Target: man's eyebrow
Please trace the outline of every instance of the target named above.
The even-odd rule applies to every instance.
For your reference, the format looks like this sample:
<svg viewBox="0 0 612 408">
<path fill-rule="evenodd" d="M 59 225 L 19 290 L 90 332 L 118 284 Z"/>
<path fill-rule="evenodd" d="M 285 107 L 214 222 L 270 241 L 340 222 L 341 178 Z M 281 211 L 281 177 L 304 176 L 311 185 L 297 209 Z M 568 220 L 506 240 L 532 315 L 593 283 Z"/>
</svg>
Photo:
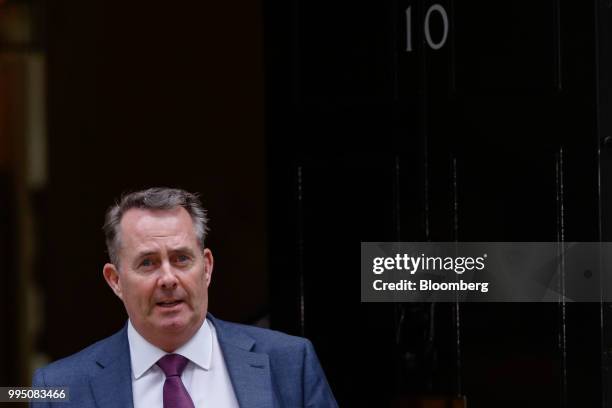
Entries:
<svg viewBox="0 0 612 408">
<path fill-rule="evenodd" d="M 193 254 L 194 252 L 190 247 L 186 246 L 181 246 L 179 247 L 170 249 L 170 252 L 174 253 L 181 252 L 179 253 L 184 253 Z"/>
<path fill-rule="evenodd" d="M 190 247 L 186 246 L 182 246 L 178 247 L 169 249 L 170 254 L 171 253 L 185 253 L 190 255 L 194 255 L 194 252 Z M 145 257 L 150 256 L 154 256 L 158 255 L 158 251 L 152 250 L 144 250 L 136 254 L 135 260 L 139 260 Z"/>
<path fill-rule="evenodd" d="M 156 255 L 157 253 L 156 251 L 150 250 L 145 250 L 143 251 L 138 253 L 136 257 L 136 259 L 139 259 L 147 256 Z"/>
</svg>

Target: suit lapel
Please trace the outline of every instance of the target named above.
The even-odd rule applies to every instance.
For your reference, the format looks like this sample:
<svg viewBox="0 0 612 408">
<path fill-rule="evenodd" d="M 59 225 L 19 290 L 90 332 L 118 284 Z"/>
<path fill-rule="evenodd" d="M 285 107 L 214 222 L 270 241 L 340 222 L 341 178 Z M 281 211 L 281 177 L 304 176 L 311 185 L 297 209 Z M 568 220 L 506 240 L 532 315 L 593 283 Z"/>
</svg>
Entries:
<svg viewBox="0 0 612 408">
<path fill-rule="evenodd" d="M 215 327 L 220 346 L 238 402 L 241 408 L 269 408 L 274 406 L 271 378 L 269 355 L 252 351 L 255 346 L 255 340 L 236 327 L 216 319 L 209 314 L 207 318 Z M 99 369 L 90 379 L 90 383 L 97 407 L 102 408 L 133 408 L 130 352 L 127 336 L 127 324 L 121 331 L 113 336 L 98 352 L 95 361 Z"/>
<path fill-rule="evenodd" d="M 269 359 L 268 355 L 251 351 L 255 345 L 255 341 L 241 330 L 222 321 L 215 319 L 209 313 L 207 317 L 215 327 L 219 342 L 235 393 L 241 408 L 268 408 L 273 406 L 271 377 Z"/>
<path fill-rule="evenodd" d="M 91 378 L 90 383 L 97 407 L 102 408 L 133 408 L 132 390 L 131 369 L 129 346 L 127 338 L 127 325 L 110 340 L 108 344 L 101 350 L 96 359 L 96 363 L 100 369 Z"/>
</svg>

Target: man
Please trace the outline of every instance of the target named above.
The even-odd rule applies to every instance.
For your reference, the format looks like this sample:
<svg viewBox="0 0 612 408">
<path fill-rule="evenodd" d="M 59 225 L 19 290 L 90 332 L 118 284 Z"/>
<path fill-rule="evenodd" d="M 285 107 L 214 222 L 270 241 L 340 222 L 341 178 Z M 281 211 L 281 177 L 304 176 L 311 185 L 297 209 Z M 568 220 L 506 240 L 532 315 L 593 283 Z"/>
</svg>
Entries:
<svg viewBox="0 0 612 408">
<path fill-rule="evenodd" d="M 70 403 L 57 403 L 58 407 L 136 408 L 313 407 L 337 407 L 311 343 L 307 340 L 264 329 L 224 322 L 207 313 L 208 291 L 213 269 L 213 254 L 204 244 L 207 231 L 207 216 L 196 195 L 179 189 L 154 188 L 126 195 L 107 212 L 104 229 L 110 262 L 103 266 L 103 274 L 107 283 L 124 304 L 129 320 L 121 331 L 75 354 L 36 371 L 33 381 L 33 387 L 69 387 Z M 38 403 L 33 406 L 55 406 L 55 403 Z"/>
</svg>

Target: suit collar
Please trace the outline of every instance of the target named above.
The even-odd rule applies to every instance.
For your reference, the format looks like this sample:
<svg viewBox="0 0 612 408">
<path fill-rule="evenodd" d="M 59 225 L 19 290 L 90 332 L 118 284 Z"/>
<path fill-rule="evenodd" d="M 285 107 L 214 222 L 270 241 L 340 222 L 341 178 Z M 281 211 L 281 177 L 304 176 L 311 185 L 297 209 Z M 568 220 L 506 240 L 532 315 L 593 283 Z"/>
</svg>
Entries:
<svg viewBox="0 0 612 408">
<path fill-rule="evenodd" d="M 90 383 L 97 407 L 102 408 L 133 408 L 131 368 L 129 348 L 126 325 L 122 330 L 109 338 L 107 342 L 103 343 L 96 354 L 95 361 L 100 369 L 90 378 Z"/>
<path fill-rule="evenodd" d="M 215 317 L 208 312 L 206 319 L 215 327 L 219 341 L 246 351 L 251 351 L 257 342 L 250 336 L 240 329 L 238 325 L 214 318 Z"/>
<path fill-rule="evenodd" d="M 254 352 L 256 341 L 237 325 L 218 320 L 208 313 L 207 318 L 215 328 L 221 349 L 240 408 L 266 408 L 274 406 L 269 356 L 267 354 Z M 96 403 L 99 408 L 133 408 L 132 389 L 132 378 L 129 345 L 126 325 L 123 329 L 108 339 L 100 348 L 95 357 L 95 361 L 100 370 L 91 377 L 90 383 Z"/>
<path fill-rule="evenodd" d="M 237 325 L 218 320 L 208 313 L 207 318 L 215 328 L 219 342 L 235 393 L 241 408 L 260 408 L 273 406 L 273 397 L 269 356 L 263 353 L 257 353 L 253 351 L 256 345 L 256 341 Z"/>
</svg>

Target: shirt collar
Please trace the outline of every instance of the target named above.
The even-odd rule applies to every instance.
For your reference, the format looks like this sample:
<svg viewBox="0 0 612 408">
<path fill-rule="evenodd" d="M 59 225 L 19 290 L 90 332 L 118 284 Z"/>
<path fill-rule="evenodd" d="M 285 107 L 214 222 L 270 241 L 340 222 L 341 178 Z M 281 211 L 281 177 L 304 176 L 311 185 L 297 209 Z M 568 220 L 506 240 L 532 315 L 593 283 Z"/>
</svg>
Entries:
<svg viewBox="0 0 612 408">
<path fill-rule="evenodd" d="M 140 378 L 146 372 L 162 357 L 168 353 L 147 341 L 133 326 L 129 319 L 127 330 L 133 376 L 136 379 Z M 192 338 L 173 352 L 187 358 L 195 364 L 206 370 L 210 369 L 213 345 L 211 329 L 208 320 L 205 319 L 204 322 Z"/>
</svg>

